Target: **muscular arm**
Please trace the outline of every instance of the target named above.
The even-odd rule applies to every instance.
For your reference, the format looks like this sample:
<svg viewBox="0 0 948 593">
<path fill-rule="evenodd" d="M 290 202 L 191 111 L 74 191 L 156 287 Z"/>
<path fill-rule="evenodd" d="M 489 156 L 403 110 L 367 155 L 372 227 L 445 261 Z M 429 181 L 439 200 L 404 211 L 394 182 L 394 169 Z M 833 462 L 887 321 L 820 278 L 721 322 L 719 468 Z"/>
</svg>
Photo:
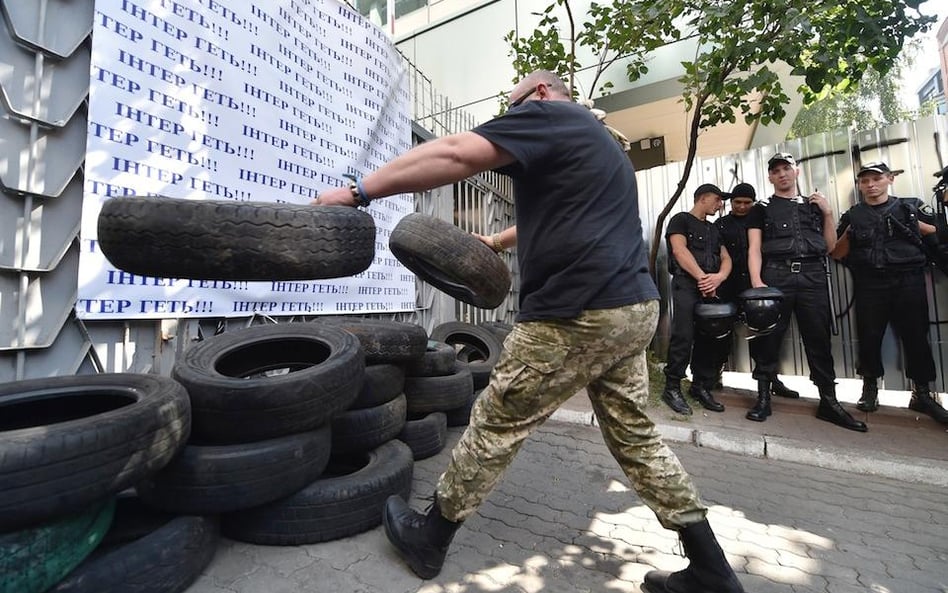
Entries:
<svg viewBox="0 0 948 593">
<path fill-rule="evenodd" d="M 363 178 L 362 183 L 365 193 L 373 199 L 397 194 L 427 190 L 456 182 L 481 172 L 503 166 L 514 162 L 514 158 L 510 153 L 473 132 L 464 132 L 433 140 L 414 147 Z M 328 190 L 319 194 L 318 205 L 339 205 L 354 206 L 356 202 L 347 187 Z"/>
<path fill-rule="evenodd" d="M 850 242 L 849 238 L 850 228 L 848 225 L 837 241 L 835 246 L 830 252 L 830 256 L 837 260 L 839 260 L 847 256 L 850 250 Z"/>
<path fill-rule="evenodd" d="M 474 132 L 463 132 L 424 143 L 396 158 L 363 179 L 363 185 L 367 194 L 372 197 L 382 197 L 401 193 L 427 190 L 459 181 L 477 173 L 512 163 L 514 159 L 509 153 Z"/>
<path fill-rule="evenodd" d="M 829 212 L 823 212 L 823 231 L 822 233 L 827 246 L 827 253 L 833 253 L 837 240 L 835 225 L 833 223 L 833 215 L 831 211 Z"/>
<path fill-rule="evenodd" d="M 730 274 L 732 270 L 732 260 L 728 251 L 723 244 L 720 248 L 721 265 L 718 274 L 720 274 L 723 282 Z"/>
<path fill-rule="evenodd" d="M 834 214 L 825 196 L 817 190 L 812 193 L 808 198 L 808 203 L 818 207 L 822 215 L 822 234 L 827 247 L 827 254 L 832 252 L 835 246 L 837 238 L 836 233 L 836 228 L 833 222 Z"/>
<path fill-rule="evenodd" d="M 749 228 L 747 232 L 748 244 L 748 271 L 752 286 L 756 288 L 766 286 L 761 279 L 761 275 L 762 257 L 761 252 L 762 230 L 755 228 Z"/>
<path fill-rule="evenodd" d="M 704 296 L 716 295 L 716 290 L 730 274 L 732 267 L 732 261 L 730 255 L 725 246 L 720 246 L 720 257 L 721 263 L 719 271 L 715 273 L 705 275 L 698 283 L 698 288 Z"/>
</svg>

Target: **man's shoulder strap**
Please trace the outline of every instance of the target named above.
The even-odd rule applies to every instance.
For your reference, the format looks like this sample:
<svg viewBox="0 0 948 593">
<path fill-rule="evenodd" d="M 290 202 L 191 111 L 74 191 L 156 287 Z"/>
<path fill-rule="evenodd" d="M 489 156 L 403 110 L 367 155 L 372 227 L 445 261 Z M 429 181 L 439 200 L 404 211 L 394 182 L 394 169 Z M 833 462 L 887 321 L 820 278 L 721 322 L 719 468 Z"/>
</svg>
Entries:
<svg viewBox="0 0 948 593">
<path fill-rule="evenodd" d="M 901 198 L 892 196 L 892 199 L 902 206 L 915 211 L 925 211 L 926 208 L 931 208 L 924 201 L 918 198 L 911 197 L 907 198 Z"/>
</svg>

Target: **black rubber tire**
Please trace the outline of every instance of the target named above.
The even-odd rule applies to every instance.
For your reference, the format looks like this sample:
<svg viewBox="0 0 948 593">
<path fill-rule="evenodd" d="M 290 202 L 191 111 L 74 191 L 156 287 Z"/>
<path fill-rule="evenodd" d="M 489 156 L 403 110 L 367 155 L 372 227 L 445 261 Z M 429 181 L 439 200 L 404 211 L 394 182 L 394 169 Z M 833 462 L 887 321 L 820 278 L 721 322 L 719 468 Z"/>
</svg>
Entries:
<svg viewBox="0 0 948 593">
<path fill-rule="evenodd" d="M 376 233 L 371 215 L 354 208 L 213 200 L 195 200 L 160 197 L 118 197 L 105 201 L 98 217 L 98 243 L 104 255 L 116 268 L 138 275 L 177 278 L 250 281 L 323 279 L 352 276 L 366 270 L 373 262 Z"/>
<path fill-rule="evenodd" d="M 497 321 L 482 321 L 477 324 L 478 326 L 488 330 L 496 336 L 502 345 L 507 336 L 513 330 L 513 325 L 505 322 Z"/>
<path fill-rule="evenodd" d="M 117 496 L 113 521 L 111 526 L 92 555 L 94 557 L 110 549 L 127 544 L 146 536 L 162 525 L 174 519 L 177 515 L 155 509 L 144 504 L 133 488 L 124 491 Z"/>
<path fill-rule="evenodd" d="M 359 456 L 358 462 L 347 468 L 330 468 L 336 475 L 325 475 L 291 497 L 258 508 L 222 516 L 222 533 L 235 540 L 266 545 L 298 545 L 335 540 L 371 529 L 381 524 L 383 504 L 389 495 L 397 494 L 407 499 L 411 491 L 413 471 L 412 453 L 408 445 L 393 439 L 372 451 Z"/>
<path fill-rule="evenodd" d="M 311 430 L 324 424 L 337 412 L 347 409 L 359 393 L 364 377 L 364 358 L 358 339 L 338 328 L 310 323 L 285 323 L 250 327 L 214 336 L 190 348 L 174 365 L 171 375 L 187 388 L 192 404 L 193 439 L 202 444 L 231 444 L 258 441 Z"/>
<path fill-rule="evenodd" d="M 397 438 L 408 445 L 412 451 L 414 460 L 422 460 L 437 454 L 444 448 L 446 442 L 447 428 L 447 419 L 444 412 L 432 412 L 418 419 L 413 419 L 406 421 L 404 427 Z"/>
<path fill-rule="evenodd" d="M 489 383 L 493 367 L 486 367 L 483 363 L 482 354 L 478 350 L 468 346 L 461 346 L 456 353 L 457 358 L 456 365 L 463 365 L 471 370 L 473 387 L 475 391 L 485 388 Z"/>
<path fill-rule="evenodd" d="M 420 213 L 411 213 L 402 218 L 392 231 L 389 241 L 391 252 L 406 267 L 432 286 L 456 299 L 480 308 L 492 309 L 500 305 L 509 293 L 511 277 L 505 262 L 492 250 L 471 234 L 448 222 Z"/>
<path fill-rule="evenodd" d="M 455 372 L 451 375 L 431 377 L 406 377 L 405 386 L 405 394 L 407 399 L 409 415 L 418 415 L 454 409 L 464 405 L 468 402 L 473 391 L 473 382 L 471 374 L 466 365 L 458 364 Z"/>
<path fill-rule="evenodd" d="M 503 349 L 503 344 L 492 331 L 485 328 L 462 322 L 444 322 L 432 330 L 432 339 L 443 341 L 455 347 L 458 360 L 468 363 L 473 377 L 474 389 L 481 389 L 487 385 L 492 371 L 499 359 Z"/>
<path fill-rule="evenodd" d="M 389 402 L 402 393 L 405 379 L 405 371 L 397 364 L 371 364 L 365 367 L 365 375 L 362 387 L 358 396 L 349 406 L 349 410 L 363 409 L 378 406 Z"/>
<path fill-rule="evenodd" d="M 185 443 L 190 431 L 189 399 L 183 387 L 169 378 L 142 374 L 101 374 L 36 379 L 0 384 L 0 532 L 10 531 L 81 511 L 127 488 L 166 465 Z"/>
<path fill-rule="evenodd" d="M 426 351 L 423 357 L 410 363 L 405 366 L 405 375 L 417 377 L 424 376 L 443 376 L 455 373 L 456 354 L 454 347 L 449 344 L 435 340 L 428 340 Z"/>
<path fill-rule="evenodd" d="M 472 394 L 468 403 L 463 406 L 445 412 L 447 422 L 447 426 L 451 427 L 466 426 L 470 423 L 470 417 L 473 405 L 483 390 L 475 390 Z"/>
<path fill-rule="evenodd" d="M 419 359 L 424 355 L 428 338 L 427 333 L 423 327 L 415 324 L 390 320 L 376 319 L 348 316 L 335 316 L 331 317 L 321 317 L 312 323 L 323 325 L 329 325 L 346 330 L 358 338 L 364 351 L 366 364 L 394 363 L 399 364 Z"/>
<path fill-rule="evenodd" d="M 94 507 L 66 517 L 43 523 L 29 528 L 0 535 L 0 593 L 42 593 L 60 581 L 86 558 L 100 543 L 112 522 L 115 506 L 114 498 L 109 498 L 107 502 L 99 502 Z"/>
<path fill-rule="evenodd" d="M 401 394 L 388 402 L 374 407 L 347 411 L 336 415 L 331 421 L 332 433 L 331 454 L 333 458 L 369 451 L 394 438 L 400 433 L 405 424 L 407 412 L 407 404 L 405 395 Z"/>
<path fill-rule="evenodd" d="M 198 577 L 214 556 L 219 538 L 219 528 L 217 517 L 182 516 L 178 517 L 158 516 L 141 505 L 123 505 L 121 499 L 111 529 L 95 552 L 47 593 L 179 593 L 186 590 Z M 124 534 L 144 528 L 147 531 L 129 541 L 110 543 L 110 537 L 114 531 Z M 138 501 L 133 497 L 128 500 Z"/>
<path fill-rule="evenodd" d="M 315 430 L 258 442 L 235 445 L 207 446 L 189 445 L 162 470 L 139 483 L 136 489 L 142 501 L 149 506 L 168 512 L 199 515 L 225 513 L 254 507 L 291 495 L 320 476 L 327 465 L 331 451 L 331 431 L 328 424 Z"/>
</svg>

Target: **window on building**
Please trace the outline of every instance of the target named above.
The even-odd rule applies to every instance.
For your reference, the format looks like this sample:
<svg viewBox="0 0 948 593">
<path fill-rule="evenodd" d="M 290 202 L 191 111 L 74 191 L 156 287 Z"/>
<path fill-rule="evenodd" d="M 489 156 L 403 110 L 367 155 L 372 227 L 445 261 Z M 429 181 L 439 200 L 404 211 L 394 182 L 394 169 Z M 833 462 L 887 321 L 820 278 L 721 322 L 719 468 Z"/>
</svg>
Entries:
<svg viewBox="0 0 948 593">
<path fill-rule="evenodd" d="M 387 12 L 388 0 L 355 0 L 355 6 L 358 11 L 375 23 L 381 25 L 387 23 Z M 427 6 L 429 0 L 395 0 L 395 17 L 399 18 L 409 13 Z"/>
</svg>

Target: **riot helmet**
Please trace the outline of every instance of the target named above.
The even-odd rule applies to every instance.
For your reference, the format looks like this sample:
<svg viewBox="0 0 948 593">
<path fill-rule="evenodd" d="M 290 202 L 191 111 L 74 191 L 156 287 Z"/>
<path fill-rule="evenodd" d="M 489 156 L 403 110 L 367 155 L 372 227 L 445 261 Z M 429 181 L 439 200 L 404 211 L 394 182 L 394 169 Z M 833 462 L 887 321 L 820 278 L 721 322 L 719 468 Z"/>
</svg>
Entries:
<svg viewBox="0 0 948 593">
<path fill-rule="evenodd" d="M 752 288 L 742 291 L 739 296 L 740 308 L 740 317 L 747 327 L 751 337 L 767 335 L 773 331 L 780 320 L 781 312 L 780 305 L 784 297 L 783 293 L 779 289 L 772 287 L 761 287 L 759 288 Z"/>
<path fill-rule="evenodd" d="M 727 337 L 731 333 L 733 325 L 738 318 L 738 309 L 734 303 L 726 302 L 700 302 L 695 304 L 694 315 L 695 329 L 703 335 L 716 339 Z"/>
</svg>

